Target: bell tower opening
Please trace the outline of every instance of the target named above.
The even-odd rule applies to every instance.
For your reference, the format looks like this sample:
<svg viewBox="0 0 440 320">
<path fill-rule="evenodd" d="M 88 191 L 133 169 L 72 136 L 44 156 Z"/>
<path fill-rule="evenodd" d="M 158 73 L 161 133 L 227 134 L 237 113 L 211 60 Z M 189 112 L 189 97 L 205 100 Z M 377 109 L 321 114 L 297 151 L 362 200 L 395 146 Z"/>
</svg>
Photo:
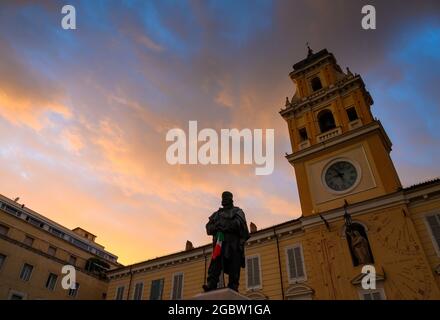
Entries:
<svg viewBox="0 0 440 320">
<path fill-rule="evenodd" d="M 321 133 L 323 133 L 331 130 L 335 128 L 336 126 L 335 121 L 333 115 L 331 111 L 327 109 L 321 111 L 318 115 L 318 120 Z"/>
<path fill-rule="evenodd" d="M 322 89 L 322 85 L 321 81 L 319 77 L 314 77 L 311 81 L 311 86 L 313 91 L 316 91 Z"/>
</svg>

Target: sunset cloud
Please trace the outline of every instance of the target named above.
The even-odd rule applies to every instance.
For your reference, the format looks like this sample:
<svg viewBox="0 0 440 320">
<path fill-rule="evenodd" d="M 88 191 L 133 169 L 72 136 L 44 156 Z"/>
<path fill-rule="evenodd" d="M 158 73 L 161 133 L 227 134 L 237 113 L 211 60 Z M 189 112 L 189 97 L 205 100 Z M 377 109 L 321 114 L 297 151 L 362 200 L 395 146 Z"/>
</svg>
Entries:
<svg viewBox="0 0 440 320">
<path fill-rule="evenodd" d="M 70 228 L 81 226 L 98 235 L 97 241 L 120 257 L 121 263 L 130 263 L 181 250 L 188 239 L 199 246 L 210 242 L 204 228 L 208 216 L 220 206 L 220 195 L 225 189 L 233 192 L 236 203 L 260 229 L 298 217 L 301 213 L 294 171 L 283 155 L 291 150 L 286 122 L 278 114 L 287 96 L 293 96 L 294 87 L 288 76 L 293 64 L 306 56 L 306 41 L 316 51 L 325 47 L 335 55 L 342 67 L 362 75 L 375 102 L 372 111 L 383 123 L 394 144 L 392 155 L 405 186 L 439 175 L 440 139 L 436 121 L 440 115 L 437 79 L 440 72 L 440 13 L 438 1 L 408 2 L 404 6 L 398 1 L 372 1 L 378 12 L 378 31 L 364 31 L 360 26 L 362 1 L 180 1 L 104 1 L 71 1 L 78 13 L 77 31 L 65 31 L 60 28 L 60 2 L 47 0 L 36 3 L 29 1 L 0 3 L 0 174 L 2 182 L 0 193 L 12 198 L 18 195 L 27 206 Z M 180 128 L 186 131 L 190 120 L 197 120 L 200 128 L 275 129 L 275 170 L 271 176 L 255 176 L 253 165 L 168 165 L 165 157 L 168 144 L 164 137 L 169 129 Z"/>
</svg>

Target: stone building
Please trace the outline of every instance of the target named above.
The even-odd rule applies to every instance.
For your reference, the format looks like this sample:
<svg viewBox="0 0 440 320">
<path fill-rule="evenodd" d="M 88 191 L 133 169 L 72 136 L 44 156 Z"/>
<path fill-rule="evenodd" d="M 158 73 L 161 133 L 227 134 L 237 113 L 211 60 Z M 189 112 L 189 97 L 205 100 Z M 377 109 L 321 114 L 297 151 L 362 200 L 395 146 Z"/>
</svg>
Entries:
<svg viewBox="0 0 440 320">
<path fill-rule="evenodd" d="M 106 271 L 122 266 L 117 262 L 117 257 L 104 249 L 104 247 L 95 242 L 96 236 L 81 228 L 70 230 L 61 225 L 6 197 L 0 195 L 0 299 L 105 299 L 108 286 Z M 64 265 L 74 266 L 76 271 L 76 289 L 63 289 L 61 283 L 62 277 L 69 274 L 61 272 Z"/>
</svg>

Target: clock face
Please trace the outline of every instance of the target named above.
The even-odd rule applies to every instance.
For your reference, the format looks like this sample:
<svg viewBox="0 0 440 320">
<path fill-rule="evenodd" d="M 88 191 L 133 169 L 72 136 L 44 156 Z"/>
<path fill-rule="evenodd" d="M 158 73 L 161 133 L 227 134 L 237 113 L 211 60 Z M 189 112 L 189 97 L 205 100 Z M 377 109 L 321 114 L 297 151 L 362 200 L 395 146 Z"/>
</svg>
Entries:
<svg viewBox="0 0 440 320">
<path fill-rule="evenodd" d="M 326 171 L 324 177 L 325 183 L 331 190 L 339 192 L 345 191 L 349 189 L 354 186 L 358 179 L 359 174 L 356 168 L 352 163 L 347 161 L 342 160 L 334 163 L 329 166 Z"/>
</svg>

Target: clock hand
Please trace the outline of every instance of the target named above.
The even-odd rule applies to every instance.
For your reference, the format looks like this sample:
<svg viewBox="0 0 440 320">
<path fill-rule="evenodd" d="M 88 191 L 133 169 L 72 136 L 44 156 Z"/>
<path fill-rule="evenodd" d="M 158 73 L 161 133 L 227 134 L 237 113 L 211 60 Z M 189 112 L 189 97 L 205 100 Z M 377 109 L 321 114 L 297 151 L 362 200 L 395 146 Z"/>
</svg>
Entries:
<svg viewBox="0 0 440 320">
<path fill-rule="evenodd" d="M 336 169 L 335 170 L 336 172 L 339 177 L 339 178 L 343 179 L 344 174 L 339 171 Z"/>
</svg>

